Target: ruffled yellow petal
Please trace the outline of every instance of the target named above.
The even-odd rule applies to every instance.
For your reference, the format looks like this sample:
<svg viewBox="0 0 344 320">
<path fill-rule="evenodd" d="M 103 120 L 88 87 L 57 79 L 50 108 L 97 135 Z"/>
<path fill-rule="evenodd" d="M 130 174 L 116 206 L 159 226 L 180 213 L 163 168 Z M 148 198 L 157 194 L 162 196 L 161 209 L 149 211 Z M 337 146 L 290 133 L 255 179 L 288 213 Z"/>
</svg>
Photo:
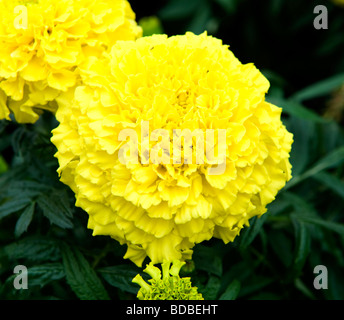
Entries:
<svg viewBox="0 0 344 320">
<path fill-rule="evenodd" d="M 1 90 L 0 91 L 0 119 L 5 119 L 9 120 L 10 111 L 7 106 L 6 104 L 7 100 L 7 97 L 5 93 Z"/>
<path fill-rule="evenodd" d="M 135 15 L 127 0 L 101 0 L 97 1 L 89 0 L 72 1 L 68 0 L 46 0 L 28 1 L 15 0 L 11 1 L 0 1 L 0 89 L 7 95 L 9 109 L 3 109 L 0 113 L 0 119 L 9 119 L 8 112 L 13 113 L 16 121 L 24 123 L 35 123 L 44 109 L 55 113 L 56 105 L 50 105 L 61 92 L 65 92 L 81 81 L 79 67 L 90 57 L 98 58 L 107 51 L 119 40 L 133 40 L 141 36 L 142 31 L 135 21 Z M 12 100 L 17 102 L 12 109 L 10 104 Z M 20 11 L 15 9 L 20 5 L 24 7 Z"/>
</svg>

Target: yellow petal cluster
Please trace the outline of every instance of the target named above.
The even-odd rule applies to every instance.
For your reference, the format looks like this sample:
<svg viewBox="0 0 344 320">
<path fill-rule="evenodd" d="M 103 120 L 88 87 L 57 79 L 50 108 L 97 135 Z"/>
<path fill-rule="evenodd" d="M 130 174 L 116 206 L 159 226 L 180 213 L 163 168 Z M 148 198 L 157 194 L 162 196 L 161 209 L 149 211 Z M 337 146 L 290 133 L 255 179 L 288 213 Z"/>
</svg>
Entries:
<svg viewBox="0 0 344 320">
<path fill-rule="evenodd" d="M 204 300 L 202 294 L 198 293 L 197 287 L 193 287 L 189 277 L 180 277 L 179 274 L 181 268 L 185 262 L 175 260 L 170 268 L 170 262 L 166 262 L 162 263 L 162 275 L 159 268 L 150 263 L 146 268 L 144 272 L 150 275 L 149 284 L 144 280 L 140 274 L 136 275 L 132 281 L 141 287 L 137 294 L 138 300 Z"/>
<path fill-rule="evenodd" d="M 37 120 L 42 110 L 46 109 L 54 112 L 56 108 L 55 98 L 62 92 L 66 91 L 77 83 L 79 78 L 78 66 L 90 55 L 98 56 L 113 45 L 118 40 L 133 40 L 140 36 L 142 31 L 135 21 L 135 16 L 127 0 L 0 0 L 0 119 L 8 118 L 12 112 L 16 120 L 22 123 L 32 123 Z"/>
<path fill-rule="evenodd" d="M 155 263 L 191 258 L 193 245 L 216 236 L 227 243 L 234 239 L 253 216 L 259 216 L 266 212 L 266 205 L 273 201 L 277 193 L 291 177 L 289 155 L 293 138 L 281 121 L 281 109 L 265 101 L 265 95 L 269 87 L 269 82 L 253 64 L 242 64 L 221 41 L 204 33 L 198 36 L 191 33 L 178 36 L 155 35 L 132 41 L 118 41 L 109 54 L 104 54 L 102 59 L 89 58 L 81 71 L 83 84 L 59 99 L 60 106 L 56 115 L 60 124 L 53 132 L 52 142 L 56 145 L 61 181 L 70 186 L 76 195 L 76 205 L 84 209 L 89 215 L 88 227 L 93 229 L 93 235 L 108 235 L 129 247 L 125 256 L 140 266 L 147 255 Z M 156 129 L 165 129 L 171 133 L 171 151 L 173 144 L 172 129 L 208 130 L 225 129 L 226 164 L 225 171 L 219 175 L 209 174 L 209 168 L 213 166 L 206 158 L 204 163 L 157 164 L 151 161 L 147 164 L 128 162 L 124 164 L 119 160 L 119 153 L 124 142 L 119 140 L 120 131 L 131 128 L 137 132 L 139 142 L 138 155 L 140 159 L 147 159 L 140 134 L 142 121 L 149 121 L 149 135 Z M 151 141 L 148 149 L 152 151 L 159 142 Z"/>
</svg>

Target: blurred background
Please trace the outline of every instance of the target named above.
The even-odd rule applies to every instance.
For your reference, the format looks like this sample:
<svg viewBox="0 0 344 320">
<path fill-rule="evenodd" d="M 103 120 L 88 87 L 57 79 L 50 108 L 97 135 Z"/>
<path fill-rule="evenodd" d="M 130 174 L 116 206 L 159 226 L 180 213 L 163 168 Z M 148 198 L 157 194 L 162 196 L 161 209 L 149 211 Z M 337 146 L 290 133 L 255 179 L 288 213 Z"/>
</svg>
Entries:
<svg viewBox="0 0 344 320">
<path fill-rule="evenodd" d="M 344 294 L 344 98 L 344 7 L 327 0 L 318 1 L 306 0 L 165 0 L 155 1 L 130 0 L 131 5 L 146 35 L 165 32 L 170 36 L 191 31 L 198 34 L 204 31 L 223 40 L 243 64 L 253 62 L 269 80 L 271 84 L 267 99 L 283 109 L 283 121 L 295 137 L 292 151 L 293 177 L 260 219 L 252 218 L 250 229 L 246 228 L 234 242 L 227 245 L 216 239 L 195 246 L 193 259 L 182 271 L 189 277 L 206 299 L 296 299 L 300 300 L 317 299 L 344 300 Z M 70 190 L 59 182 L 56 174 L 57 162 L 53 155 L 55 150 L 50 141 L 51 131 L 57 124 L 53 117 L 45 113 L 35 125 L 23 125 L 0 121 L 0 299 L 79 299 L 90 298 L 135 299 L 138 287 L 130 281 L 141 270 L 122 258 L 126 249 L 107 237 L 91 237 L 91 230 L 86 229 L 87 215 L 74 205 L 74 196 Z M 13 269 L 18 263 L 29 267 L 29 290 L 14 290 L 13 285 Z M 313 13 L 317 4 L 326 6 L 328 13 L 328 30 L 316 30 L 312 24 L 317 15 Z M 317 274 L 313 271 L 317 265 L 324 265 L 328 270 L 327 289 L 315 289 L 313 282 Z"/>
</svg>

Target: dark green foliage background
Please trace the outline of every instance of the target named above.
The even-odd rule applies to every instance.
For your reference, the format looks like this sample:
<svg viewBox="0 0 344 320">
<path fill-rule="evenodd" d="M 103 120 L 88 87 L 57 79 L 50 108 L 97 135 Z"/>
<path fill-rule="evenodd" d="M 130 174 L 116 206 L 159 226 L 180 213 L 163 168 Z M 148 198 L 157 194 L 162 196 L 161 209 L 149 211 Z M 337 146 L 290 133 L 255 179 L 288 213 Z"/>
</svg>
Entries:
<svg viewBox="0 0 344 320">
<path fill-rule="evenodd" d="M 190 276 L 206 299 L 344 299 L 344 164 L 344 142 L 343 125 L 344 95 L 338 91 L 344 80 L 344 8 L 336 7 L 329 1 L 267 0 L 188 0 L 150 1 L 132 0 L 131 4 L 139 19 L 149 16 L 159 16 L 164 32 L 169 35 L 182 34 L 189 30 L 199 34 L 205 30 L 223 40 L 243 63 L 254 62 L 272 83 L 267 99 L 283 108 L 283 121 L 295 136 L 291 157 L 294 177 L 280 193 L 264 216 L 252 219 L 250 228 L 246 228 L 233 243 L 226 245 L 216 239 L 195 246 L 193 261 L 183 269 L 184 275 Z M 58 125 L 53 116 L 45 113 L 35 125 L 20 125 L 14 122 L 0 121 L 0 299 L 136 299 L 138 287 L 130 281 L 141 270 L 129 261 L 122 259 L 126 248 L 108 237 L 93 237 L 87 227 L 87 214 L 74 206 L 74 194 L 58 180 L 54 146 L 50 143 L 51 129 Z M 329 14 L 329 30 L 315 30 L 313 9 L 319 3 L 327 6 Z M 13 268 L 19 264 L 27 266 L 29 273 L 29 290 L 15 290 Z M 328 268 L 328 290 L 316 290 L 312 284 L 316 275 L 312 272 L 317 264 Z M 331 117 L 330 107 L 336 97 L 337 117 Z"/>
</svg>

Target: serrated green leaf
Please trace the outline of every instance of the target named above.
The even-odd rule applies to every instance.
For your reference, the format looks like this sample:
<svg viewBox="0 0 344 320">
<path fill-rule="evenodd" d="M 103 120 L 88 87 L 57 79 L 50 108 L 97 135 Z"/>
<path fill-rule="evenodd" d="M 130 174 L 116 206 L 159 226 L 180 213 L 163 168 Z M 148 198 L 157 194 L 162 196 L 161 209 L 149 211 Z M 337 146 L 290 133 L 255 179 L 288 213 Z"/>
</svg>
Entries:
<svg viewBox="0 0 344 320">
<path fill-rule="evenodd" d="M 238 280 L 235 280 L 231 282 L 224 293 L 219 297 L 219 300 L 235 300 L 240 292 L 241 284 Z"/>
<path fill-rule="evenodd" d="M 30 204 L 31 200 L 28 198 L 23 198 L 20 196 L 11 199 L 0 205 L 0 220 L 5 217 L 13 213 L 17 212 L 21 210 Z"/>
<path fill-rule="evenodd" d="M 59 198 L 56 198 L 54 192 L 49 195 L 43 195 L 37 199 L 37 205 L 41 208 L 44 215 L 49 219 L 51 223 L 55 224 L 64 229 L 71 228 L 73 227 L 73 223 L 70 219 L 71 215 L 72 215 L 70 210 L 68 210 L 63 202 L 59 201 Z"/>
<path fill-rule="evenodd" d="M 11 260 L 20 259 L 26 259 L 37 262 L 42 261 L 57 261 L 60 257 L 60 252 L 57 241 L 51 239 L 40 237 L 31 237 L 29 238 L 25 238 L 10 244 L 0 249 L 0 253 L 1 252 Z"/>
<path fill-rule="evenodd" d="M 37 286 L 43 287 L 52 281 L 62 279 L 65 275 L 64 269 L 61 263 L 49 263 L 47 264 L 35 266 L 28 268 L 28 272 L 29 286 Z"/>
<path fill-rule="evenodd" d="M 73 209 L 70 204 L 68 195 L 66 191 L 66 190 L 63 189 L 53 190 L 51 197 L 53 197 L 56 204 L 57 202 L 61 207 L 64 213 L 67 217 L 72 218 L 73 216 Z"/>
<path fill-rule="evenodd" d="M 14 180 L 9 183 L 9 186 L 7 190 L 6 189 L 6 194 L 11 197 L 20 194 L 22 197 L 31 198 L 35 197 L 39 195 L 47 190 L 47 186 L 41 183 L 35 181 L 25 180 Z"/>
<path fill-rule="evenodd" d="M 23 178 L 26 174 L 27 176 L 27 171 L 26 173 L 27 167 L 24 165 L 19 165 L 15 167 L 11 167 L 11 169 L 0 175 L 0 189 L 2 194 L 6 193 L 7 195 L 9 190 L 8 186 L 15 180 L 17 180 Z"/>
<path fill-rule="evenodd" d="M 339 74 L 332 77 L 319 82 L 301 90 L 293 95 L 291 98 L 292 99 L 296 101 L 302 101 L 311 99 L 323 96 L 329 94 L 344 83 L 344 74 Z"/>
<path fill-rule="evenodd" d="M 27 229 L 31 222 L 34 213 L 35 203 L 31 203 L 22 213 L 20 217 L 17 221 L 15 228 L 15 232 L 14 232 L 16 237 L 20 237 L 23 233 L 27 231 Z"/>
<path fill-rule="evenodd" d="M 109 284 L 124 291 L 135 294 L 137 294 L 139 287 L 133 283 L 132 284 L 132 279 L 141 271 L 133 266 L 127 265 L 118 265 L 116 266 L 112 266 L 99 269 L 97 271 Z"/>
<path fill-rule="evenodd" d="M 75 294 L 82 300 L 108 300 L 109 298 L 108 294 L 105 289 L 100 279 L 79 250 L 73 247 L 69 247 L 68 245 L 64 244 L 61 249 L 62 251 L 63 264 L 67 280 L 68 283 Z"/>
</svg>

